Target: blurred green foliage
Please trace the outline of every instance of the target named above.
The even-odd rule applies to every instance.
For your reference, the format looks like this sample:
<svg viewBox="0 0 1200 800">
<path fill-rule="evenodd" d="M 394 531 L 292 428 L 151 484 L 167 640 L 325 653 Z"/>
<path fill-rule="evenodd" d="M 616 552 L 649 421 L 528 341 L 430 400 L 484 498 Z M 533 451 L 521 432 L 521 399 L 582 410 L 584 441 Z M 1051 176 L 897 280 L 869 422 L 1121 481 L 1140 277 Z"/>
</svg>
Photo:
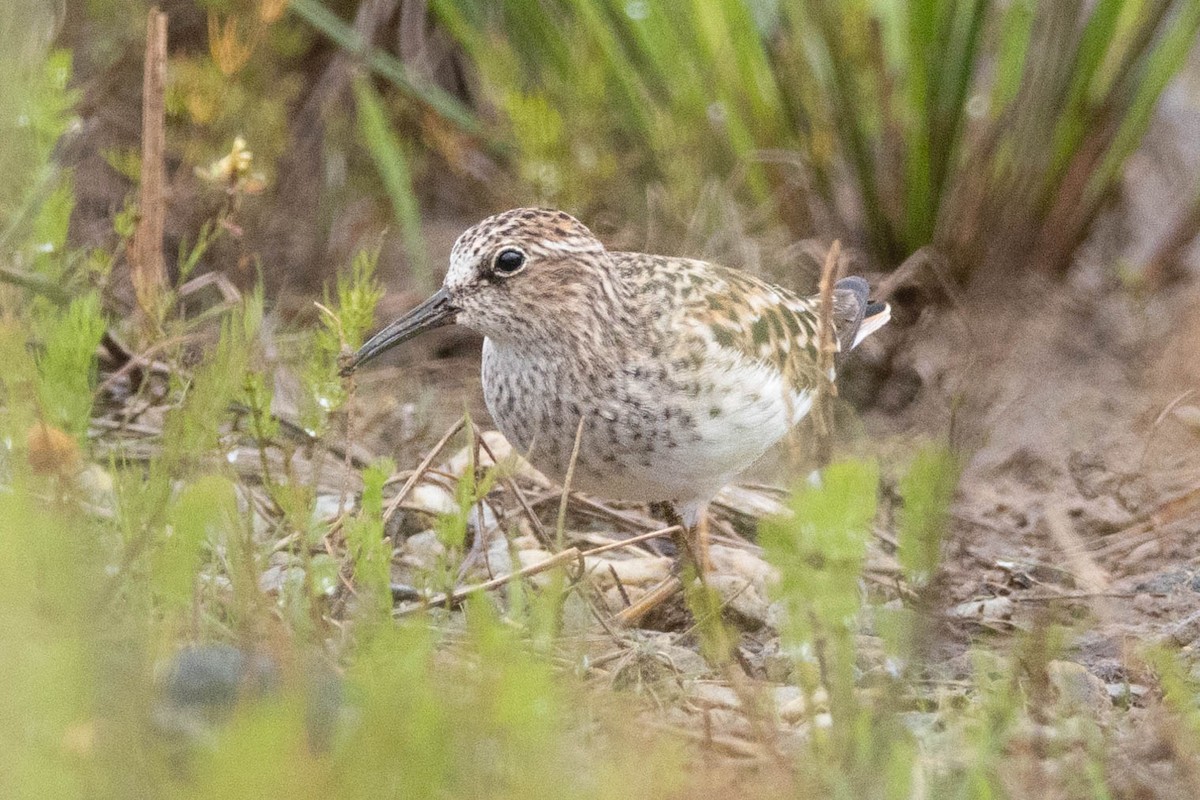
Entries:
<svg viewBox="0 0 1200 800">
<path fill-rule="evenodd" d="M 421 232 L 421 221 L 418 200 L 413 187 L 409 159 L 388 123 L 382 100 L 365 78 L 359 78 L 354 85 L 360 131 L 383 182 L 391 203 L 394 217 L 403 235 L 415 282 L 426 291 L 431 291 L 435 286 Z"/>
<path fill-rule="evenodd" d="M 341 355 L 360 348 L 373 322 L 375 307 L 383 293 L 382 287 L 374 277 L 380 251 L 359 251 L 355 257 L 349 272 L 338 276 L 334 297 L 326 292 L 319 327 L 301 352 L 308 351 L 300 368 L 307 389 L 300 408 L 301 423 L 312 436 L 322 436 L 328 433 L 331 416 L 344 405 L 347 399 L 346 385 L 339 375 Z"/>
<path fill-rule="evenodd" d="M 492 101 L 507 119 L 519 153 L 518 170 L 539 201 L 597 212 L 645 207 L 645 186 L 662 184 L 670 213 L 689 218 L 707 181 L 726 180 L 743 202 L 765 207 L 800 235 L 848 236 L 869 245 L 880 263 L 891 266 L 927 243 L 947 249 L 959 278 L 978 268 L 1012 269 L 1034 255 L 1044 269 L 1063 270 L 1144 133 L 1165 82 L 1180 68 L 1200 29 L 1200 7 L 1192 0 L 1148 4 L 1137 0 L 1018 0 L 1006 4 L 929 0 L 908 3 L 742 0 L 703 3 L 546 0 L 444 2 L 434 6 L 470 56 Z"/>
<path fill-rule="evenodd" d="M 959 471 L 958 457 L 944 446 L 930 445 L 919 450 L 897 488 L 902 503 L 898 521 L 899 561 L 908 582 L 915 587 L 924 587 L 932 580 L 940 561 L 941 548 L 948 521 L 951 502 L 958 483 Z"/>
</svg>

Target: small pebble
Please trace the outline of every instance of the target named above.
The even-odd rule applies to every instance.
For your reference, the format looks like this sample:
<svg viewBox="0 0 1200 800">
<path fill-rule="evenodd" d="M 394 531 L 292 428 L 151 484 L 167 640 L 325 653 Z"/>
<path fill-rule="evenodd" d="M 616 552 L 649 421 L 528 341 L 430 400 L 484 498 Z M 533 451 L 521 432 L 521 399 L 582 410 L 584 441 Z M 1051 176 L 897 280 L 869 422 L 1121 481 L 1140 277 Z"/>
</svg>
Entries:
<svg viewBox="0 0 1200 800">
<path fill-rule="evenodd" d="M 1140 613 L 1157 616 L 1160 610 L 1160 601 L 1152 595 L 1145 593 L 1138 593 L 1133 599 L 1132 606 Z"/>
<path fill-rule="evenodd" d="M 607 559 L 600 557 L 593 557 L 585 559 L 588 574 L 602 587 L 615 586 L 616 580 L 613 576 L 614 571 L 624 587 L 654 585 L 665 579 L 670 573 L 672 565 L 671 559 L 664 557 L 649 556 L 623 559 Z"/>
<path fill-rule="evenodd" d="M 1110 712 L 1112 703 L 1106 684 L 1080 664 L 1061 660 L 1055 660 L 1047 664 L 1047 673 L 1051 682 L 1058 692 L 1058 701 L 1065 711 L 1086 710 L 1102 716 Z"/>
<path fill-rule="evenodd" d="M 697 682 L 691 686 L 689 694 L 692 700 L 704 707 L 736 709 L 741 707 L 741 700 L 735 691 L 730 687 L 724 684 L 705 682 Z"/>
<path fill-rule="evenodd" d="M 317 495 L 312 514 L 313 521 L 318 524 L 335 519 L 340 513 L 353 508 L 353 501 L 348 497 L 343 499 L 340 495 Z"/>
<path fill-rule="evenodd" d="M 1134 548 L 1126 557 L 1122 563 L 1122 565 L 1127 571 L 1130 565 L 1137 564 L 1160 555 L 1162 551 L 1162 546 L 1158 541 L 1152 540 L 1141 544 Z"/>
<path fill-rule="evenodd" d="M 446 555 L 446 549 L 434 530 L 427 530 L 407 538 L 401 548 L 400 563 L 418 570 L 430 570 L 436 567 Z"/>
</svg>

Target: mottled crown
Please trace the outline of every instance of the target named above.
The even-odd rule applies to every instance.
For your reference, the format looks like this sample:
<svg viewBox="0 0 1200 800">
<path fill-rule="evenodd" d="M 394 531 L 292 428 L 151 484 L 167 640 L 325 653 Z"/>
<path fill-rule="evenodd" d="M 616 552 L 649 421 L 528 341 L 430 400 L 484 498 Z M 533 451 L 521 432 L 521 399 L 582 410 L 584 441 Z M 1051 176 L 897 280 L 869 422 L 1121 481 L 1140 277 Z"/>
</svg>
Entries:
<svg viewBox="0 0 1200 800">
<path fill-rule="evenodd" d="M 563 211 L 539 208 L 516 208 L 486 218 L 463 233 L 456 242 L 451 252 L 447 284 L 464 283 L 480 263 L 488 260 L 505 247 L 519 247 L 527 256 L 548 258 L 603 253 L 606 249 L 583 223 Z"/>
</svg>

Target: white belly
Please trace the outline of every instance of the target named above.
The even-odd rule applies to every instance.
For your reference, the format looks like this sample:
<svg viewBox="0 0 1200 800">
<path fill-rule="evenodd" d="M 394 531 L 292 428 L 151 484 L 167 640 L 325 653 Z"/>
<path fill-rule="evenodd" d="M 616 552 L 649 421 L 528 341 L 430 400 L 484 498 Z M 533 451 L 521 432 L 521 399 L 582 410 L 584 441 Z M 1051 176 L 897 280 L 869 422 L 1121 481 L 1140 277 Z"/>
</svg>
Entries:
<svg viewBox="0 0 1200 800">
<path fill-rule="evenodd" d="M 486 340 L 484 346 L 482 376 L 486 403 L 500 431 L 539 469 L 560 482 L 565 477 L 581 416 L 584 424 L 572 487 L 610 498 L 646 501 L 704 502 L 787 434 L 791 426 L 808 412 L 813 398 L 787 390 L 779 373 L 767 365 L 731 355 L 685 381 L 664 380 L 656 372 L 631 366 L 619 370 L 615 381 L 602 376 L 593 381 L 572 365 L 545 362 Z"/>
</svg>

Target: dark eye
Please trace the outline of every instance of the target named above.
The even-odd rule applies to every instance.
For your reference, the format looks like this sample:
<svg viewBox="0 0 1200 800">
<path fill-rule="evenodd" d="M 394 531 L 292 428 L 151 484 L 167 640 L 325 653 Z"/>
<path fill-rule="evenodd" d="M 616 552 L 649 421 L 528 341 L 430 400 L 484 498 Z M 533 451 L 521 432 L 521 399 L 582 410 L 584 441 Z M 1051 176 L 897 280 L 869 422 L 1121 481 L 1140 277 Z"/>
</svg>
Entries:
<svg viewBox="0 0 1200 800">
<path fill-rule="evenodd" d="M 514 249 L 504 249 L 495 258 L 493 266 L 494 271 L 497 275 L 504 276 L 510 276 L 521 270 L 525 263 L 525 255 L 521 251 Z"/>
</svg>

